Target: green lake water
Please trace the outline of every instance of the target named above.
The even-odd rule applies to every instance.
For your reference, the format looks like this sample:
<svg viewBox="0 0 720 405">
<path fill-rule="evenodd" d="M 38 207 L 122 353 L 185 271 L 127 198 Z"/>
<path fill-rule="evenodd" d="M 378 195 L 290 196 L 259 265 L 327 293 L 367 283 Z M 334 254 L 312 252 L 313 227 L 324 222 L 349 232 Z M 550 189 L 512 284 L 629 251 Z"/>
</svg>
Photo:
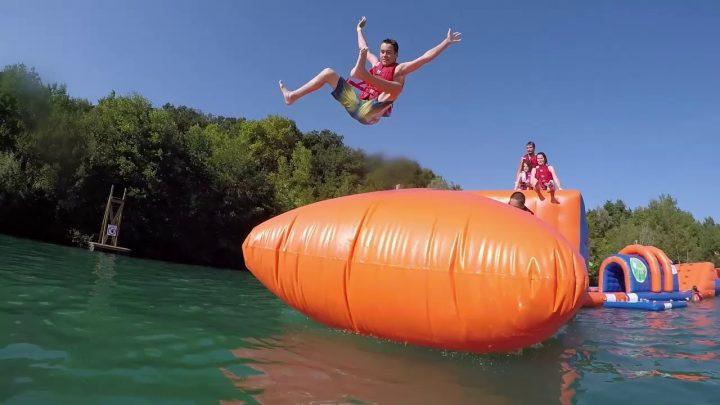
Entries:
<svg viewBox="0 0 720 405">
<path fill-rule="evenodd" d="M 712 299 L 680 309 L 657 313 L 599 309 L 583 310 L 551 340 L 517 354 L 475 355 L 408 346 L 326 329 L 283 304 L 249 273 L 170 264 L 39 243 L 0 235 L 0 403 L 7 404 L 256 404 L 570 404 L 646 403 L 651 404 L 720 404 L 720 299 Z"/>
</svg>

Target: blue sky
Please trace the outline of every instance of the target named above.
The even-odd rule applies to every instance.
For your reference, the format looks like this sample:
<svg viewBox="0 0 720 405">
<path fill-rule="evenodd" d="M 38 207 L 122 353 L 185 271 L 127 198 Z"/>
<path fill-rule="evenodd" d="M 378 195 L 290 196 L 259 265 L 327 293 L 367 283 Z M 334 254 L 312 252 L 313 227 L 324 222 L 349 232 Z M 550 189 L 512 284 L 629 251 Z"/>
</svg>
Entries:
<svg viewBox="0 0 720 405">
<path fill-rule="evenodd" d="M 304 131 L 328 129 L 344 136 L 346 144 L 370 152 L 411 158 L 466 189 L 506 189 L 512 186 L 516 164 L 527 140 L 534 140 L 556 170 L 565 189 L 580 189 L 589 209 L 611 200 L 622 199 L 633 209 L 662 194 L 670 194 L 699 220 L 709 216 L 720 222 L 720 175 L 716 173 L 720 154 L 720 1 L 611 0 L 601 1 L 408 1 L 378 2 L 310 1 L 68 0 L 64 1 L 4 0 L 0 4 L 0 65 L 23 63 L 36 68 L 45 81 L 65 83 L 71 95 L 95 102 L 110 92 L 142 94 L 159 107 L 166 102 L 193 107 L 210 114 L 261 119 L 273 113 L 291 118 Z M 369 128 L 352 120 L 324 89 L 286 107 L 277 88 L 278 78 L 294 89 L 325 67 L 348 73 L 357 56 L 355 25 L 361 15 L 367 16 L 366 37 L 375 53 L 382 38 L 393 37 L 400 43 L 400 61 L 411 60 L 441 41 L 450 27 L 462 33 L 462 42 L 447 49 L 438 59 L 409 77 L 391 118 Z"/>
</svg>

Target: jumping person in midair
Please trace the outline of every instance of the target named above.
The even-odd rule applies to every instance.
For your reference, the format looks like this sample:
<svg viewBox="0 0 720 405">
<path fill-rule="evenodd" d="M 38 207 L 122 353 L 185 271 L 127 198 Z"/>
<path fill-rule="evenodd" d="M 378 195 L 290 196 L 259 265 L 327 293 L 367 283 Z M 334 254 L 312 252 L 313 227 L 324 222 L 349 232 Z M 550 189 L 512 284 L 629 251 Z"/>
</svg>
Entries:
<svg viewBox="0 0 720 405">
<path fill-rule="evenodd" d="M 387 39 L 383 40 L 380 46 L 380 58 L 368 51 L 367 44 L 362 30 L 366 22 L 366 18 L 362 17 L 357 26 L 358 46 L 360 50 L 356 64 L 350 72 L 350 76 L 361 81 L 357 83 L 352 81 L 347 81 L 330 68 L 323 69 L 320 73 L 298 89 L 291 91 L 280 80 L 279 85 L 284 97 L 285 103 L 289 105 L 308 94 L 318 90 L 326 84 L 333 89 L 332 94 L 335 99 L 342 104 L 351 116 L 360 122 L 368 125 L 377 123 L 381 117 L 390 115 L 393 102 L 398 98 L 403 88 L 407 76 L 435 58 L 450 45 L 461 41 L 459 32 L 448 31 L 446 38 L 433 48 L 427 51 L 421 57 L 409 62 L 397 63 L 399 45 L 395 40 Z M 362 92 L 359 96 L 353 91 L 352 86 L 357 87 Z M 368 71 L 365 66 L 368 61 L 373 67 Z"/>
</svg>

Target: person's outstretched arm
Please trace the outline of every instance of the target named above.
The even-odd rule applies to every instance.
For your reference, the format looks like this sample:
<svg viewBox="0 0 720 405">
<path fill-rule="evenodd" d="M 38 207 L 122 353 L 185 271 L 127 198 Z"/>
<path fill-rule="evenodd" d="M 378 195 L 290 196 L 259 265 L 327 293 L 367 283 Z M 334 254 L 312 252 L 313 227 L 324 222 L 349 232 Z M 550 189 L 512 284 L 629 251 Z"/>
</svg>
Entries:
<svg viewBox="0 0 720 405">
<path fill-rule="evenodd" d="M 516 178 L 516 180 L 514 186 L 514 190 L 518 191 L 519 189 L 520 191 L 520 185 L 522 181 L 522 178 L 520 174 L 518 174 Z"/>
<path fill-rule="evenodd" d="M 396 69 L 396 74 L 402 75 L 406 75 L 415 71 L 427 63 L 428 63 L 434 59 L 450 45 L 461 41 L 461 33 L 457 32 L 453 32 L 449 29 L 446 38 L 439 44 L 433 48 L 427 51 L 420 57 L 412 61 L 399 64 Z"/>
<path fill-rule="evenodd" d="M 366 17 L 364 15 L 360 20 L 357 25 L 357 31 L 358 45 L 359 49 L 368 48 L 367 43 L 362 30 L 365 25 L 366 21 Z M 376 65 L 379 61 L 378 57 L 372 53 L 368 50 L 367 56 L 367 60 L 372 66 Z"/>
<path fill-rule="evenodd" d="M 562 190 L 560 181 L 555 171 L 553 166 L 549 166 L 548 168 L 552 175 L 554 180 L 555 185 L 557 190 Z"/>
<path fill-rule="evenodd" d="M 521 156 L 519 165 L 516 171 L 516 176 L 520 176 L 519 175 L 522 170 L 522 166 L 524 159 L 524 157 L 522 157 Z"/>
</svg>

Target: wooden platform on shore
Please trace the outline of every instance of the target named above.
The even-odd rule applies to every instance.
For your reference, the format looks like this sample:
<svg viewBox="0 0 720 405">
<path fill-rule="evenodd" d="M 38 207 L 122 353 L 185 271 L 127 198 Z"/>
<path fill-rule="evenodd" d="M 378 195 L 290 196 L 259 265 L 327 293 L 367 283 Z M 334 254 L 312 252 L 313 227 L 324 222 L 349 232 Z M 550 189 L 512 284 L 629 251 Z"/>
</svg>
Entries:
<svg viewBox="0 0 720 405">
<path fill-rule="evenodd" d="M 89 242 L 89 250 L 93 251 L 96 250 L 101 250 L 110 252 L 114 253 L 118 253 L 127 254 L 131 252 L 131 249 L 126 248 L 93 242 Z"/>
</svg>

